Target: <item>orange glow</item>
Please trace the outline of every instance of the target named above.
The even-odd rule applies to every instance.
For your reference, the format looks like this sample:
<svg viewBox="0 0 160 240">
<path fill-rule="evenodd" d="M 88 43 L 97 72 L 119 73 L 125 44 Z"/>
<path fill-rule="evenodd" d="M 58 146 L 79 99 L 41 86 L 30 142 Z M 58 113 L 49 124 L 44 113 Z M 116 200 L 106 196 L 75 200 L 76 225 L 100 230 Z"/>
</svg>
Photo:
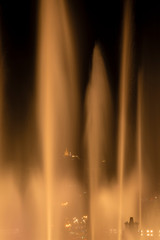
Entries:
<svg viewBox="0 0 160 240">
<path fill-rule="evenodd" d="M 127 0 L 126 2 L 125 0 L 124 11 L 123 27 L 122 38 L 122 43 L 121 61 L 120 76 L 119 109 L 119 115 L 118 136 L 118 150 L 117 154 L 118 166 L 117 170 L 118 170 L 119 192 L 119 201 L 118 199 L 119 207 L 118 228 L 118 240 L 121 240 L 122 235 L 121 234 L 122 230 L 123 218 L 123 207 L 124 185 L 124 176 L 125 156 L 126 144 L 127 122 L 127 110 L 128 106 L 129 98 L 128 90 L 130 85 L 129 86 L 131 75 L 130 77 L 131 61 L 131 31 L 130 33 L 131 25 L 131 1 Z"/>
<path fill-rule="evenodd" d="M 61 203 L 61 206 L 65 207 L 68 206 L 69 203 L 67 202 L 63 202 L 65 203 Z"/>
<path fill-rule="evenodd" d="M 64 156 L 69 156 L 69 151 L 68 153 L 67 147 L 64 153 Z"/>
<path fill-rule="evenodd" d="M 109 148 L 110 140 L 109 142 L 112 110 L 112 104 L 110 88 L 107 74 L 100 47 L 96 45 L 93 52 L 92 69 L 90 81 L 88 85 L 87 91 L 86 102 L 86 110 L 87 114 L 86 118 L 85 141 L 87 149 L 87 157 L 89 168 L 89 185 L 90 199 L 89 203 L 90 213 L 90 234 L 92 240 L 97 239 L 100 233 L 98 217 L 99 215 L 99 208 L 97 208 L 97 203 L 100 192 L 99 191 L 98 185 L 100 177 L 100 172 L 99 163 L 102 158 L 103 160 L 103 153 L 106 148 L 104 150 L 104 143 L 106 143 Z M 108 130 L 105 132 L 106 128 Z"/>
<path fill-rule="evenodd" d="M 70 228 L 72 226 L 69 222 L 68 224 L 65 224 L 66 229 L 67 228 Z"/>
</svg>

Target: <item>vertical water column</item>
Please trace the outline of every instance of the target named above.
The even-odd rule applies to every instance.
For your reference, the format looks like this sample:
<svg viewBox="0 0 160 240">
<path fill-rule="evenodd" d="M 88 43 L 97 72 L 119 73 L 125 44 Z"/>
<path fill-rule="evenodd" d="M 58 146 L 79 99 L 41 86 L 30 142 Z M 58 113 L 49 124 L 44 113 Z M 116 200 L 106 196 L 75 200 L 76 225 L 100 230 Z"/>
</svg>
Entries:
<svg viewBox="0 0 160 240">
<path fill-rule="evenodd" d="M 120 76 L 119 97 L 119 103 L 118 136 L 118 149 L 117 154 L 118 154 L 117 158 L 118 166 L 118 173 L 119 195 L 119 211 L 118 216 L 119 214 L 118 221 L 118 239 L 120 240 L 121 238 L 122 227 L 123 203 L 123 198 L 124 172 L 125 156 L 126 134 L 127 117 L 128 97 L 129 83 L 130 79 L 131 57 L 131 42 L 132 38 L 131 33 L 131 5 L 129 0 L 125 0 L 124 11 L 123 25 L 122 34 L 122 44 L 121 59 Z"/>
<path fill-rule="evenodd" d="M 138 202 L 139 220 L 139 229 L 141 229 L 142 225 L 142 72 L 140 71 L 138 75 L 138 93 L 137 110 L 137 155 L 138 173 L 138 181 L 139 191 Z"/>
<path fill-rule="evenodd" d="M 63 1 L 59 0 L 41 0 L 39 18 L 38 45 L 37 68 L 37 107 L 39 128 L 43 163 L 43 173 L 45 189 L 44 196 L 45 200 L 46 236 L 46 240 L 54 239 L 55 240 L 61 239 L 61 227 L 63 225 L 60 219 L 61 217 L 59 198 L 61 195 L 61 182 L 63 178 L 60 174 L 57 161 L 58 160 L 57 156 L 63 147 L 77 141 L 71 137 L 73 137 L 73 133 L 76 133 L 75 125 L 77 127 L 78 111 L 77 74 L 76 69 L 76 61 L 74 57 L 75 53 L 74 44 L 72 40 L 72 36 L 66 11 L 66 7 Z"/>
<path fill-rule="evenodd" d="M 54 34 L 53 27 L 54 29 L 53 20 L 53 1 L 48 0 L 46 1 L 41 1 L 40 16 L 40 30 L 38 38 L 39 42 L 38 57 L 38 81 L 39 86 L 38 87 L 39 101 L 38 105 L 40 126 L 41 139 L 42 151 L 42 156 L 44 167 L 44 179 L 45 193 L 44 191 L 45 199 L 45 204 L 46 232 L 45 237 L 46 235 L 46 240 L 52 240 L 52 232 L 51 228 L 52 224 L 52 215 L 53 211 L 52 200 L 53 188 L 54 190 L 52 173 L 53 165 L 53 154 L 54 148 L 53 150 L 54 142 L 53 138 L 54 128 L 53 130 L 54 122 L 54 111 L 53 84 L 54 76 L 53 65 L 54 61 L 53 56 L 54 52 L 53 45 L 54 38 Z"/>
<path fill-rule="evenodd" d="M 110 131 L 109 128 L 109 120 L 111 112 L 111 97 L 109 85 L 106 71 L 101 52 L 98 46 L 95 46 L 93 54 L 92 67 L 91 76 L 89 84 L 87 89 L 86 102 L 86 117 L 85 140 L 87 152 L 88 165 L 89 185 L 89 223 L 90 221 L 89 230 L 89 239 L 94 240 L 98 240 L 102 234 L 100 230 L 101 219 L 98 219 L 98 199 L 100 192 L 100 188 L 103 183 L 100 183 L 100 166 L 102 159 L 104 156 L 104 150 L 109 139 L 106 138 L 106 130 Z"/>
</svg>

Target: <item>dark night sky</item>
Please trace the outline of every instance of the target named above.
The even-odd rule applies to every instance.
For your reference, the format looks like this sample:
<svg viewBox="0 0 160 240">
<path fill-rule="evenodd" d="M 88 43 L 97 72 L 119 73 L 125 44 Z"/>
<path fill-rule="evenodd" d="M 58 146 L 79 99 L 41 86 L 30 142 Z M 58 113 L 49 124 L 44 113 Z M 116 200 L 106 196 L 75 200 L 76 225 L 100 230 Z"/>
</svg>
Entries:
<svg viewBox="0 0 160 240">
<path fill-rule="evenodd" d="M 80 54 L 82 69 L 82 74 L 87 75 L 88 65 L 85 63 L 90 61 L 92 49 L 96 41 L 100 42 L 103 49 L 104 56 L 109 73 L 111 76 L 111 83 L 115 89 L 119 78 L 119 68 L 121 45 L 121 34 L 123 14 L 123 9 L 124 1 L 121 0 L 109 1 L 100 0 L 99 2 L 87 0 L 83 1 L 78 1 L 68 0 L 70 13 L 73 20 L 73 25 L 79 50 L 83 54 Z M 19 1 L 1 0 L 1 22 L 3 49 L 3 55 L 5 59 L 7 74 L 12 77 L 15 86 L 23 90 L 22 98 L 26 98 L 28 102 L 28 87 L 31 91 L 30 87 L 33 83 L 32 77 L 33 78 L 36 47 L 38 0 L 34 1 Z M 135 52 L 136 60 L 141 61 L 144 57 L 145 48 L 148 48 L 147 54 L 148 54 L 152 57 L 158 58 L 160 32 L 159 28 L 160 18 L 159 13 L 160 7 L 156 0 L 151 3 L 148 3 L 142 0 L 143 1 L 134 1 L 133 6 L 133 51 Z M 27 80 L 25 81 L 21 81 L 21 74 Z M 84 86 L 87 81 L 85 79 L 82 85 Z"/>
<path fill-rule="evenodd" d="M 21 145 L 27 140 L 23 139 L 24 131 L 32 131 L 31 138 L 36 137 L 36 124 L 34 118 L 35 68 L 38 7 L 38 0 L 29 0 L 19 1 L 1 0 L 0 7 L 2 53 L 4 61 L 5 81 L 5 99 L 6 115 L 7 137 L 12 143 L 14 139 L 9 137 L 20 133 L 22 136 Z M 109 78 L 114 104 L 115 119 L 113 124 L 117 125 L 118 90 L 120 65 L 121 41 L 123 13 L 123 9 L 124 1 L 120 0 L 110 1 L 72 0 L 68 0 L 70 13 L 73 20 L 73 27 L 75 34 L 76 44 L 78 49 L 79 63 L 81 82 L 82 107 L 84 102 L 85 89 L 88 81 L 91 64 L 92 52 L 95 42 L 99 42 L 101 46 Z M 133 37 L 132 44 L 134 56 L 133 64 L 134 80 L 132 92 L 133 98 L 131 107 L 134 115 L 136 110 L 136 104 L 137 72 L 139 67 L 143 65 L 145 79 L 144 82 L 144 106 L 145 118 L 144 129 L 147 129 L 145 137 L 148 139 L 144 145 L 151 149 L 147 154 L 145 165 L 150 165 L 150 157 L 152 154 L 156 167 L 149 171 L 157 174 L 155 169 L 159 169 L 160 165 L 160 155 L 158 151 L 158 142 L 160 139 L 159 135 L 160 131 L 158 128 L 160 117 L 160 112 L 158 107 L 160 99 L 159 94 L 160 84 L 159 80 L 160 72 L 159 68 L 160 58 L 160 3 L 153 1 L 135 0 L 133 3 L 133 18 L 132 31 Z M 30 151 L 34 151 L 37 146 L 29 146 Z M 113 173 L 115 170 L 115 163 L 111 167 Z M 28 161 L 23 161 L 23 165 L 27 165 Z M 132 120 L 135 125 L 135 115 Z M 116 126 L 115 128 L 115 142 L 116 140 Z M 15 149 L 15 144 L 13 144 L 12 150 Z M 24 130 L 24 126 L 27 126 L 27 130 Z M 23 157 L 26 153 L 21 153 Z"/>
<path fill-rule="evenodd" d="M 124 1 L 121 0 L 109 1 L 100 0 L 99 2 L 87 0 L 83 1 L 78 1 L 68 0 L 71 17 L 73 20 L 73 27 L 75 32 L 77 44 L 79 48 L 79 56 L 81 60 L 81 70 L 83 78 L 82 85 L 83 92 L 88 78 L 87 74 L 91 61 L 92 50 L 95 42 L 99 41 L 102 47 L 105 60 L 113 89 L 114 93 L 117 89 L 119 78 L 120 58 L 121 46 L 121 34 L 123 15 L 123 9 Z M 1 21 L 3 49 L 3 56 L 5 60 L 5 66 L 8 77 L 8 79 L 15 79 L 11 81 L 13 85 L 10 82 L 7 90 L 12 92 L 9 96 L 14 101 L 18 101 L 15 90 L 14 94 L 13 91 L 13 87 L 21 89 L 22 95 L 21 97 L 25 105 L 29 98 L 28 94 L 32 95 L 34 91 L 34 74 L 36 46 L 37 20 L 38 8 L 38 0 L 34 1 L 19 1 L 1 0 Z M 147 52 L 152 58 L 158 58 L 160 32 L 159 28 L 160 18 L 159 14 L 160 6 L 156 2 L 148 3 L 145 1 L 134 1 L 133 6 L 133 49 L 135 56 L 135 62 L 141 62 Z"/>
</svg>

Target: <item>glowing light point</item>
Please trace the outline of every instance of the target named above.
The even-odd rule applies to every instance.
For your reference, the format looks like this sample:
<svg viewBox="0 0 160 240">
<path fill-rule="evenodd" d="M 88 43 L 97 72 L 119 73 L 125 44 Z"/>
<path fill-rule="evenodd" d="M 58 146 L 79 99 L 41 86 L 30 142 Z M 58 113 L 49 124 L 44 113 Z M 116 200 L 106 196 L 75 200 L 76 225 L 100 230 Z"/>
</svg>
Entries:
<svg viewBox="0 0 160 240">
<path fill-rule="evenodd" d="M 67 147 L 64 153 L 64 156 L 69 156 L 69 153 Z"/>
</svg>

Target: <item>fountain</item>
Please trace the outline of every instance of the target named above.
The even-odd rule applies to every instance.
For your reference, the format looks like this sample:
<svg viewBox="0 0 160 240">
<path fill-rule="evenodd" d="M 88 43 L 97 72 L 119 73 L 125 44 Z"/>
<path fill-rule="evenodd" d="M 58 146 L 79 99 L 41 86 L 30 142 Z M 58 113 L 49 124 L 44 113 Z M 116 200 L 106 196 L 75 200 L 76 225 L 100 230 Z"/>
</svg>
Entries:
<svg viewBox="0 0 160 240">
<path fill-rule="evenodd" d="M 88 179 L 89 183 L 89 204 L 90 226 L 90 239 L 99 239 L 100 236 L 103 235 L 101 229 L 101 224 L 99 224 L 99 221 L 102 216 L 105 217 L 100 212 L 101 210 L 99 204 L 101 204 L 99 198 L 101 194 L 100 188 L 102 184 L 100 178 L 101 174 L 100 167 L 103 161 L 106 142 L 109 150 L 110 141 L 109 140 L 111 133 L 109 130 L 111 126 L 112 112 L 112 102 L 109 84 L 103 60 L 99 46 L 95 46 L 93 54 L 92 70 L 87 92 L 86 105 L 86 123 L 85 140 L 87 151 L 88 167 L 89 175 Z"/>
<path fill-rule="evenodd" d="M 127 135 L 128 119 L 129 119 L 128 112 L 129 104 L 130 100 L 129 91 L 131 83 L 131 78 L 132 78 L 131 74 L 132 56 L 132 31 L 131 33 L 132 25 L 132 14 L 131 9 L 132 11 L 131 3 L 130 1 L 126 1 L 124 8 L 123 30 L 122 35 L 122 42 L 121 63 L 120 74 L 119 107 L 119 114 L 118 137 L 118 149 L 117 153 L 118 167 L 119 190 L 119 206 L 118 235 L 118 239 L 121 240 L 122 236 L 122 232 L 124 219 L 124 195 L 125 197 L 124 188 L 124 171 L 126 160 Z M 128 198 L 128 201 L 130 201 L 130 198 Z M 139 150 L 140 152 L 140 147 Z"/>
<path fill-rule="evenodd" d="M 142 224 L 142 74 L 140 71 L 138 81 L 138 102 L 137 119 L 137 155 L 139 176 L 138 183 L 139 181 L 139 227 L 141 230 Z"/>
<path fill-rule="evenodd" d="M 36 108 L 39 142 L 39 150 L 42 161 L 42 167 L 30 170 L 24 192 L 17 187 L 19 178 L 11 171 L 2 172 L 0 179 L 0 192 L 5 194 L 1 197 L 0 239 L 9 240 L 18 237 L 23 240 L 53 240 L 88 239 L 92 240 L 105 239 L 123 239 L 123 225 L 126 219 L 131 216 L 138 220 L 140 229 L 142 225 L 142 119 L 142 88 L 141 84 L 142 78 L 141 73 L 138 80 L 137 138 L 137 164 L 129 176 L 125 177 L 127 136 L 127 131 L 129 123 L 129 109 L 130 96 L 128 91 L 130 87 L 132 58 L 132 34 L 130 30 L 132 25 L 132 17 L 130 1 L 126 1 L 123 24 L 121 63 L 120 69 L 118 135 L 118 146 L 114 146 L 117 156 L 117 176 L 110 181 L 107 179 L 105 170 L 112 159 L 106 158 L 106 153 L 110 152 L 113 129 L 112 121 L 114 116 L 114 106 L 106 67 L 103 59 L 100 45 L 94 46 L 90 79 L 87 87 L 85 103 L 85 122 L 84 143 L 86 162 L 87 194 L 82 187 L 82 183 L 78 180 L 80 156 L 70 153 L 67 148 L 63 157 L 62 153 L 66 146 L 76 146 L 79 133 L 79 99 L 78 70 L 73 34 L 70 27 L 70 20 L 63 0 L 41 0 L 39 11 L 38 33 L 36 91 Z M 0 127 L 2 124 L 3 116 L 3 84 L 0 84 Z M 13 227 L 15 231 L 10 231 L 10 235 L 6 235 L 6 229 L 1 227 L 6 224 Z M 15 158 L 21 158 L 21 151 L 17 148 Z M 127 226 L 133 226 L 133 219 L 131 219 Z M 0 151 L 2 148 L 1 141 L 2 133 L 0 133 Z M 88 203 L 88 212 L 83 210 Z M 134 183 L 137 177 L 139 185 Z M 17 146 L 21 140 L 17 139 Z M 8 222 L 8 213 L 11 217 Z M 82 199 L 86 195 L 87 200 Z"/>
<path fill-rule="evenodd" d="M 78 123 L 78 108 L 77 74 L 76 70 L 77 68 L 74 53 L 74 45 L 71 32 L 68 23 L 69 19 L 66 13 L 66 8 L 63 1 L 55 0 L 42 0 L 40 8 L 38 46 L 38 51 L 37 98 L 38 114 L 37 116 L 39 123 L 40 134 L 42 150 L 42 155 L 44 171 L 43 172 L 44 176 L 45 196 L 45 222 L 46 232 L 45 239 L 49 240 L 54 239 L 56 240 L 63 239 L 61 228 L 62 220 L 62 212 L 57 204 L 60 200 L 63 194 L 64 180 L 60 170 L 61 166 L 57 161 L 59 153 L 65 145 L 72 145 L 76 144 L 77 131 L 76 127 Z M 71 181 L 77 181 L 74 179 L 65 179 L 65 183 Z M 76 194 L 72 192 L 71 195 Z M 81 209 L 81 202 L 79 207 Z"/>
</svg>

